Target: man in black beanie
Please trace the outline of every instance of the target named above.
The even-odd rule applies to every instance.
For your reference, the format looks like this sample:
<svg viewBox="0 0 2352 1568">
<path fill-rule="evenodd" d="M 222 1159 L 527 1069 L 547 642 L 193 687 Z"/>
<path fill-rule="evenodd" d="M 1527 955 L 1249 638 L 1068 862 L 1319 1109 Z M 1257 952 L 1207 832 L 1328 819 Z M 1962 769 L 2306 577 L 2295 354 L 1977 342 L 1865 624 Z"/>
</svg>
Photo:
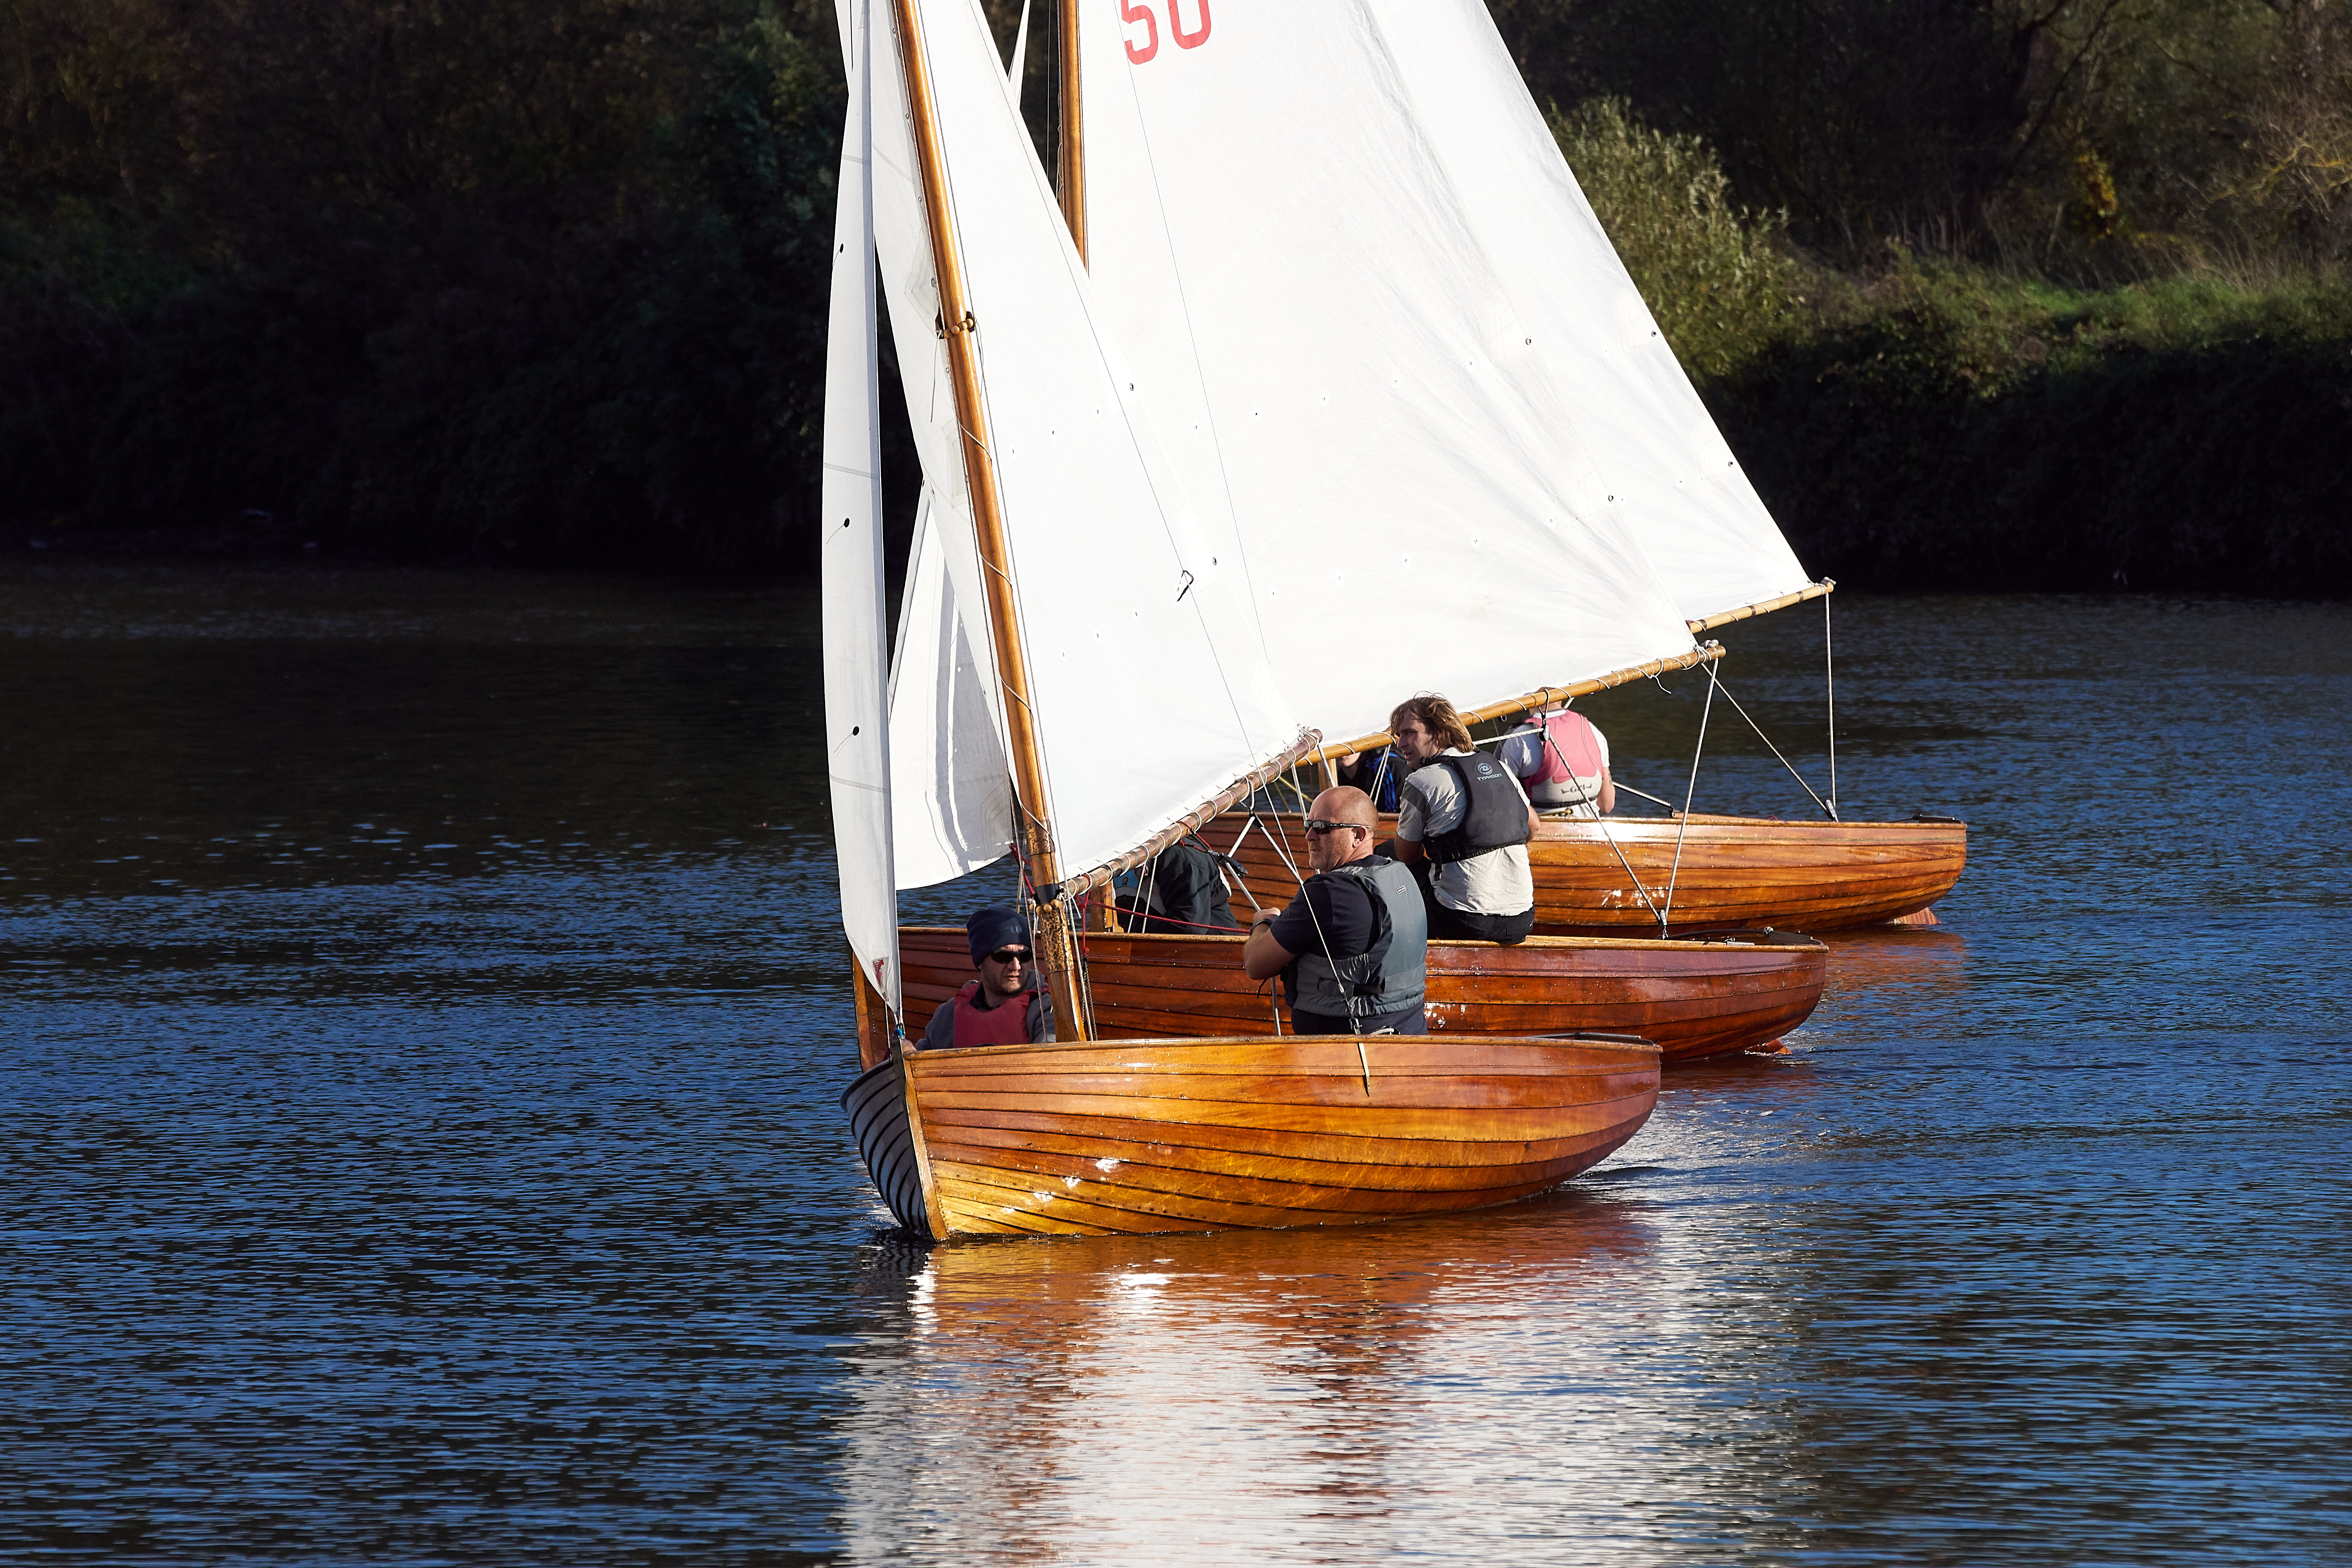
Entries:
<svg viewBox="0 0 2352 1568">
<path fill-rule="evenodd" d="M 1029 925 L 1016 910 L 1003 906 L 990 906 L 975 910 L 966 922 L 969 952 L 980 978 L 967 984 L 934 1013 L 925 1031 L 919 1048 L 931 1049 L 987 1045 L 1046 1043 L 1055 1040 L 1051 994 L 1038 984 Z"/>
</svg>

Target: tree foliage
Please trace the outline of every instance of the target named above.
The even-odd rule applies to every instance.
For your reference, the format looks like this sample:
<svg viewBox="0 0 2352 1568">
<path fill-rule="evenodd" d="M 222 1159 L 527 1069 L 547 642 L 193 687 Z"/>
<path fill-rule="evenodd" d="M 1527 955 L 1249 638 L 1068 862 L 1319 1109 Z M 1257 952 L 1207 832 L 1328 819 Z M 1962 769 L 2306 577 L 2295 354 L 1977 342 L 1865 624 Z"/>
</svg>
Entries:
<svg viewBox="0 0 2352 1568">
<path fill-rule="evenodd" d="M 814 489 L 817 382 L 840 95 L 830 7 L 707 0 L 320 0 L 288 7 L 142 0 L 5 0 L 9 53 L 0 109 L 0 353 L 25 372 L 0 386 L 0 469 L 18 478 L 0 513 L 68 512 L 94 519 L 252 511 L 281 515 L 331 541 L 411 554 L 788 564 L 802 556 Z"/>
<path fill-rule="evenodd" d="M 833 6 L 795 0 L 0 0 L 0 539 L 184 519 L 404 557 L 802 569 L 812 563 L 830 208 L 842 105 Z M 1969 581 L 1963 497 L 1984 497 L 2022 580 L 2102 582 L 2193 561 L 2247 585 L 2347 570 L 2326 536 L 2348 476 L 2342 264 L 2352 239 L 2352 0 L 1489 0 L 1506 37 L 1645 296 L 1790 529 L 1826 569 Z M 1053 33 L 1044 6 L 1034 16 L 1027 100 L 1042 131 Z M 2191 544 L 2123 548 L 2123 498 Z M 2252 554 L 2200 554 L 2199 528 L 2269 540 Z M 2158 317 L 2175 325 L 2137 336 L 2091 323 Z M 2193 442 L 2187 408 L 2239 444 Z M 984 0 L 1007 43 L 1018 0 Z M 2229 451 L 2262 485 L 2226 483 Z"/>
<path fill-rule="evenodd" d="M 1596 99 L 1549 117 L 1563 155 L 1668 341 L 1695 376 L 1710 377 L 1729 374 L 1772 342 L 1791 316 L 1798 269 L 1774 243 L 1786 222 L 1779 214 L 1743 213 L 1729 200 L 1727 178 L 1709 148 L 1696 136 L 1664 133 L 1640 124 L 1621 100 Z"/>
<path fill-rule="evenodd" d="M 2352 236 L 2352 6 L 2341 0 L 1700 0 L 1664 6 L 1635 0 L 1492 0 L 1538 98 L 1621 97 L 1645 123 L 1702 137 L 1719 155 L 1742 205 L 1787 212 L 1795 240 L 1845 268 L 1874 266 L 1886 239 L 2006 266 L 2104 280 L 2228 263 L 2291 268 L 2335 262 Z"/>
</svg>

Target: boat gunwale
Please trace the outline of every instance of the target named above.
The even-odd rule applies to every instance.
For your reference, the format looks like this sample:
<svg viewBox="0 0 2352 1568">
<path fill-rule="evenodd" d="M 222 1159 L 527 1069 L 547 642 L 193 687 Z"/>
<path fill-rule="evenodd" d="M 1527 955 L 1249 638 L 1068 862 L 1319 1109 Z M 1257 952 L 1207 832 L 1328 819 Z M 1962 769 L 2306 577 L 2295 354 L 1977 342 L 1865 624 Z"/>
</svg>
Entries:
<svg viewBox="0 0 2352 1568">
<path fill-rule="evenodd" d="M 948 1047 L 927 1050 L 913 1047 L 907 1054 L 911 1060 L 967 1060 L 1026 1052 L 1061 1053 L 1149 1047 L 1232 1048 L 1278 1043 L 1295 1048 L 1307 1042 L 1423 1040 L 1435 1045 L 1475 1045 L 1482 1047 L 1518 1045 L 1543 1047 L 1584 1044 L 1596 1050 L 1620 1050 L 1640 1057 L 1662 1058 L 1662 1047 L 1643 1038 L 1607 1033 L 1595 1037 L 1580 1032 L 1552 1036 L 1464 1035 L 1450 1042 L 1442 1035 L 1419 1036 L 1282 1035 L 1140 1037 L 1127 1037 Z"/>
<path fill-rule="evenodd" d="M 1480 949 L 1495 952 L 1586 950 L 1689 952 L 1710 946 L 1743 946 L 1757 951 L 1804 951 L 1811 947 L 1827 951 L 1828 944 L 1806 932 L 1759 926 L 1725 927 L 1718 925 L 1706 931 L 1671 938 L 1534 934 L 1516 943 L 1502 944 L 1473 939 L 1429 939 L 1428 947 L 1454 952 Z M 1090 930 L 1080 933 L 1081 943 L 1147 938 L 1153 942 L 1230 944 L 1245 941 L 1247 932 L 1157 932 Z M 900 932 L 950 933 L 960 939 L 966 936 L 962 927 L 901 925 Z M 1774 937 L 1770 942 L 1742 944 L 1728 939 L 1749 933 Z"/>
</svg>

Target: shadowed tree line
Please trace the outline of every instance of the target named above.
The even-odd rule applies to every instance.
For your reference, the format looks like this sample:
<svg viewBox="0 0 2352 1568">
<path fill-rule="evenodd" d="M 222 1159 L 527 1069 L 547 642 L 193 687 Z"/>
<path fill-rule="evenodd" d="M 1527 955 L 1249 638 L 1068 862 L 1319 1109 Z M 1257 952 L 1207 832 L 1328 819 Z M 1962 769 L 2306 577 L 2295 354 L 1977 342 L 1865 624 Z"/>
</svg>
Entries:
<svg viewBox="0 0 2352 1568">
<path fill-rule="evenodd" d="M 0 388 L 0 511 L 49 530 L 210 519 L 395 555 L 758 567 L 796 563 L 811 528 L 830 216 L 842 100 L 831 6 L 713 0 L 330 0 L 255 6 L 185 0 L 0 0 L 0 354 L 12 369 Z"/>
<path fill-rule="evenodd" d="M 1790 237 L 1811 255 L 1849 270 L 1875 268 L 1890 237 L 1912 247 L 2078 281 L 2114 283 L 2199 268 L 2261 278 L 2336 263 L 2352 242 L 2352 8 L 2342 0 L 1493 0 L 1493 8 L 1539 102 L 1618 98 L 1656 130 L 1697 136 L 1714 152 L 1741 203 L 1784 216 Z"/>
<path fill-rule="evenodd" d="M 775 571 L 813 565 L 827 252 L 841 99 L 833 7 L 820 0 L 0 0 L 0 540 L 300 548 L 387 556 Z M 2352 226 L 2352 0 L 1491 0 L 1498 22 L 1622 254 L 1808 564 L 1861 583 L 2352 588 L 2341 520 L 2352 498 L 2352 311 L 2341 273 Z M 1027 100 L 1041 118 L 1050 55 L 1040 5 Z M 1017 1 L 988 0 L 1008 39 Z"/>
</svg>

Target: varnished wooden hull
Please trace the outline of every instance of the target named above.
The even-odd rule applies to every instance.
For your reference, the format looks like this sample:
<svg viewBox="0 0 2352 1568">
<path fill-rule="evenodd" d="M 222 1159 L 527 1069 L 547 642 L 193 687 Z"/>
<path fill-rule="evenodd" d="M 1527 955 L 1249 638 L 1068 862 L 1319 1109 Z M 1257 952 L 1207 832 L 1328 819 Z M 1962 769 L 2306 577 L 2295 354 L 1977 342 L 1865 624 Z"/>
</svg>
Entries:
<svg viewBox="0 0 2352 1568">
<path fill-rule="evenodd" d="M 1531 1036 L 1591 1031 L 1640 1036 L 1658 1045 L 1667 1061 L 1678 1062 L 1746 1049 L 1778 1038 L 1802 1023 L 1818 1005 L 1827 975 L 1828 952 L 1822 944 L 1790 932 L 1707 941 L 1539 938 L 1508 947 L 1482 942 L 1434 942 L 1429 947 L 1427 1015 L 1433 1035 Z M 1273 1011 L 1276 987 L 1245 977 L 1239 937 L 1088 932 L 1084 941 L 1097 1031 L 1105 1037 L 1249 1036 L 1288 1027 Z M 910 1031 L 918 1033 L 935 1009 L 972 976 L 964 932 L 952 928 L 901 928 L 902 989 Z M 878 1009 L 867 1009 L 862 1058 L 869 1066 L 887 1054 Z"/>
<path fill-rule="evenodd" d="M 868 1070 L 842 1097 L 862 1152 L 900 1224 L 932 1239 L 987 1235 L 1112 1235 L 1363 1223 L 1488 1207 L 1530 1196 L 1571 1178 L 1625 1143 L 1651 1115 L 1660 1083 L 1657 1048 L 1635 1040 L 1297 1037 L 1108 1041 L 911 1053 Z"/>
<path fill-rule="evenodd" d="M 1966 866 L 1966 825 L 1940 817 L 1902 822 L 1811 822 L 1693 814 L 1683 834 L 1676 868 L 1677 817 L 1612 816 L 1603 821 L 1548 816 L 1529 847 L 1538 933 L 1598 935 L 1656 933 L 1660 924 L 1652 906 L 1670 910 L 1672 931 L 1769 926 L 1815 931 L 1885 923 L 1925 910 L 1953 888 Z M 1202 839 L 1242 862 L 1252 896 L 1266 907 L 1281 907 L 1299 886 L 1281 851 L 1301 863 L 1304 841 L 1296 817 L 1284 821 L 1289 840 L 1281 849 L 1261 826 L 1244 833 L 1248 816 L 1231 812 L 1213 822 Z"/>
</svg>

